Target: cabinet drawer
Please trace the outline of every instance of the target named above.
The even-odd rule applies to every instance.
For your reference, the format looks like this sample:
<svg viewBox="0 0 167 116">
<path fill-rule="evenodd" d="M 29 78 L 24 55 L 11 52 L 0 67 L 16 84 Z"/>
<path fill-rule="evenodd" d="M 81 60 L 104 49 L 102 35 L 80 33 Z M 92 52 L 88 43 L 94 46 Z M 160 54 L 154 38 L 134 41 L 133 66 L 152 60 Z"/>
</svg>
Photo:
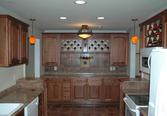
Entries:
<svg viewBox="0 0 167 116">
<path fill-rule="evenodd" d="M 96 86 L 101 85 L 102 85 L 102 79 L 88 79 L 88 85 Z"/>
<path fill-rule="evenodd" d="M 78 85 L 79 86 L 83 86 L 87 84 L 87 79 L 83 79 L 79 78 L 80 79 L 73 79 L 73 80 L 72 84 L 76 86 Z"/>
<path fill-rule="evenodd" d="M 119 86 L 119 80 L 117 79 L 104 79 L 104 85 Z"/>
</svg>

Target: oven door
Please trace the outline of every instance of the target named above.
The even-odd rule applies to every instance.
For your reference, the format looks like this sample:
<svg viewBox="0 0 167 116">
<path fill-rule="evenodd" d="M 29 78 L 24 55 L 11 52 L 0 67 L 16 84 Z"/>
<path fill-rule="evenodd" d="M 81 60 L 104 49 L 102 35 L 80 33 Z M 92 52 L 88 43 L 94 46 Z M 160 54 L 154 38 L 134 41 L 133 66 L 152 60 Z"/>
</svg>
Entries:
<svg viewBox="0 0 167 116">
<path fill-rule="evenodd" d="M 124 98 L 125 106 L 125 116 L 140 116 L 139 108 L 138 110 L 135 105 L 136 104 L 131 103 L 127 97 Z"/>
</svg>

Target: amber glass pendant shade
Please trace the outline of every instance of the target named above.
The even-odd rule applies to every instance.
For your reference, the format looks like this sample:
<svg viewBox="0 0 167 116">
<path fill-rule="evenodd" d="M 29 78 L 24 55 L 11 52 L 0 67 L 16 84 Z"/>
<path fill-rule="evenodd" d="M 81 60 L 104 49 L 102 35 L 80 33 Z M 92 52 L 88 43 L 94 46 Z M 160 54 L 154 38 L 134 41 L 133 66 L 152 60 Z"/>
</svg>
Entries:
<svg viewBox="0 0 167 116">
<path fill-rule="evenodd" d="M 30 20 L 32 23 L 32 33 L 30 37 L 29 38 L 29 43 L 32 45 L 34 45 L 36 41 L 36 38 L 34 34 L 33 33 L 33 24 L 35 20 L 36 22 L 36 19 L 30 19 Z"/>
<path fill-rule="evenodd" d="M 29 43 L 32 45 L 34 45 L 36 41 L 36 37 L 33 35 L 32 34 L 29 38 Z"/>
<path fill-rule="evenodd" d="M 131 36 L 131 40 L 132 44 L 136 45 L 138 41 L 138 38 L 136 34 L 135 27 L 136 21 L 138 21 L 138 19 L 132 19 L 132 20 L 134 24 L 134 33 L 132 37 Z"/>
<path fill-rule="evenodd" d="M 92 30 L 88 28 L 90 27 L 87 25 L 82 25 L 80 30 L 78 32 L 78 36 L 82 39 L 87 39 L 91 37 L 92 35 Z"/>
<path fill-rule="evenodd" d="M 133 35 L 131 39 L 132 44 L 137 44 L 138 40 L 138 39 L 137 35 Z"/>
</svg>

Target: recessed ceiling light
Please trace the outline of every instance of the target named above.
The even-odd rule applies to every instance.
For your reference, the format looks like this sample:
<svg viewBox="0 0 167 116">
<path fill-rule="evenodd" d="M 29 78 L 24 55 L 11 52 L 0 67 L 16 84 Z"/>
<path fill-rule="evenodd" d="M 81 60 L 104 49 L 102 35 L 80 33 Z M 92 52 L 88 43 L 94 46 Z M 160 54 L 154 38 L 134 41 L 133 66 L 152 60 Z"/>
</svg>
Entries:
<svg viewBox="0 0 167 116">
<path fill-rule="evenodd" d="M 96 18 L 99 20 L 103 20 L 105 18 L 101 16 Z"/>
<path fill-rule="evenodd" d="M 59 19 L 64 20 L 68 18 L 66 17 L 62 16 L 64 17 L 59 17 Z"/>
<path fill-rule="evenodd" d="M 77 0 L 73 3 L 80 5 L 86 4 L 86 1 L 82 0 Z"/>
</svg>

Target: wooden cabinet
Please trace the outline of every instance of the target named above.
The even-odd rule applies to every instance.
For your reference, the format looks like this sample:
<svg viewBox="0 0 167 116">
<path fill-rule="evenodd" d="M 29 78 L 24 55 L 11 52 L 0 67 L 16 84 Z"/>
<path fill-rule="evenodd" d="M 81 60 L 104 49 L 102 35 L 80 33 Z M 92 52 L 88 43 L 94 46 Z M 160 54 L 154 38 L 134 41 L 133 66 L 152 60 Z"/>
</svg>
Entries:
<svg viewBox="0 0 167 116">
<path fill-rule="evenodd" d="M 128 64 L 129 50 L 129 37 L 128 33 L 102 33 L 100 34 L 96 33 L 87 41 L 82 41 L 84 40 L 78 38 L 77 34 L 72 33 L 55 33 L 51 34 L 47 33 L 43 33 L 45 34 L 42 34 L 42 39 L 43 57 L 42 55 L 43 60 L 43 64 L 46 68 L 49 65 L 53 66 L 57 66 L 59 69 L 77 71 L 83 68 L 89 70 L 105 70 L 109 69 L 110 66 L 127 66 Z M 86 60 L 81 59 L 84 57 L 88 57 L 86 55 L 88 55 L 92 58 L 90 60 L 86 59 Z M 83 49 L 87 50 L 86 54 L 83 51 Z M 85 61 L 87 65 L 83 65 L 84 63 Z"/>
<path fill-rule="evenodd" d="M 65 78 L 66 79 L 62 79 L 62 97 L 63 101 L 69 101 L 73 98 L 70 97 L 72 96 L 71 93 L 72 95 L 71 88 L 71 79 Z"/>
<path fill-rule="evenodd" d="M 104 92 L 103 90 L 104 94 L 103 93 L 104 97 L 104 100 L 107 101 L 119 101 L 120 89 L 119 84 L 120 86 L 119 81 L 116 77 L 116 79 L 114 78 L 110 79 L 109 77 L 108 79 L 104 79 L 104 90 L 103 88 Z"/>
<path fill-rule="evenodd" d="M 151 47 L 165 47 L 166 49 L 167 45 L 167 10 L 165 10 L 160 13 L 152 17 L 140 24 L 140 48 Z"/>
<path fill-rule="evenodd" d="M 74 100 L 81 100 L 82 99 L 83 100 L 87 98 L 87 79 L 83 78 L 81 78 L 77 77 L 79 78 L 73 78 L 72 81 L 72 95 Z"/>
<path fill-rule="evenodd" d="M 16 116 L 24 116 L 24 109 L 22 110 L 18 113 L 17 112 Z"/>
<path fill-rule="evenodd" d="M 28 63 L 28 58 L 27 51 L 28 47 L 27 44 L 28 44 L 26 39 L 28 38 L 28 25 L 10 16 L 6 15 L 0 15 L 0 42 L 1 40 L 0 47 L 0 66 L 11 66 L 19 64 Z"/>
<path fill-rule="evenodd" d="M 43 52 L 42 57 L 43 55 L 42 59 L 43 57 L 42 61 L 44 66 L 48 65 L 52 65 L 59 66 L 60 62 L 60 44 L 59 39 L 60 41 L 59 36 L 59 34 L 43 34 L 42 39 L 42 46 L 43 50 L 42 54 Z"/>
<path fill-rule="evenodd" d="M 49 101 L 61 101 L 62 99 L 62 80 L 60 79 L 51 79 L 53 80 L 48 80 L 47 83 L 47 96 Z"/>
<path fill-rule="evenodd" d="M 111 37 L 111 45 L 110 60 L 110 64 L 113 66 L 124 66 L 128 65 L 128 57 L 129 47 L 128 34 L 112 34 Z"/>
<path fill-rule="evenodd" d="M 119 102 L 120 98 L 120 82 L 124 81 L 121 79 L 123 78 L 111 77 L 52 77 L 54 78 L 50 78 L 46 79 L 47 94 L 48 102 L 61 102 L 80 101 L 94 101 L 115 102 Z"/>
<path fill-rule="evenodd" d="M 88 81 L 88 99 L 102 99 L 102 79 L 100 78 L 89 78 Z"/>
</svg>

